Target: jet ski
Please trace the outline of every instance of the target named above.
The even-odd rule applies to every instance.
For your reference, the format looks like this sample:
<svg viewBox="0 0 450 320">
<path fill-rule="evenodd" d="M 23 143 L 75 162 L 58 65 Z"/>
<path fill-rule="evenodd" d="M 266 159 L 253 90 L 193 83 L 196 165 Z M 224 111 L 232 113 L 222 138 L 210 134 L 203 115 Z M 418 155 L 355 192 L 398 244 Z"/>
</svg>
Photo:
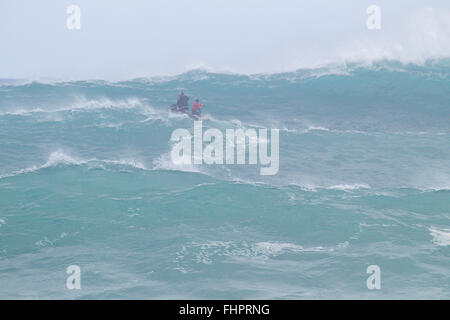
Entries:
<svg viewBox="0 0 450 320">
<path fill-rule="evenodd" d="M 187 115 L 191 118 L 195 120 L 199 120 L 201 116 L 201 115 L 196 114 L 192 114 L 188 107 L 179 107 L 178 105 L 174 104 L 172 104 L 169 108 L 171 112 L 176 113 L 186 114 Z"/>
<path fill-rule="evenodd" d="M 186 107 L 179 107 L 178 105 L 174 104 L 172 104 L 169 108 L 171 112 L 178 113 L 185 113 L 185 114 L 189 113 L 189 109 L 186 105 Z"/>
</svg>

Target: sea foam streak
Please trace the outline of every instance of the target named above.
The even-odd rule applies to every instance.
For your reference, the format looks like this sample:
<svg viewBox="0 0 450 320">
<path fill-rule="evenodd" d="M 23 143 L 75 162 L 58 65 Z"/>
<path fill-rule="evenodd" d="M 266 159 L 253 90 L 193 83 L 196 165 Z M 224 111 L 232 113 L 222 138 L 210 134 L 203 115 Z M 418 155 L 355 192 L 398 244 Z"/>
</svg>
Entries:
<svg viewBox="0 0 450 320">
<path fill-rule="evenodd" d="M 433 237 L 432 242 L 439 246 L 446 246 L 450 245 L 450 229 L 446 228 L 439 229 L 435 227 L 430 227 L 429 230 L 431 236 Z"/>
<path fill-rule="evenodd" d="M 208 264 L 217 263 L 220 257 L 225 257 L 238 259 L 243 258 L 261 258 L 265 259 L 274 258 L 284 254 L 299 254 L 308 253 L 331 252 L 349 247 L 349 242 L 340 243 L 336 245 L 328 246 L 313 246 L 305 247 L 294 243 L 272 242 L 270 241 L 250 243 L 246 241 L 239 242 L 233 241 L 210 240 L 205 242 L 193 242 L 183 246 L 182 250 L 178 254 L 177 264 L 181 263 L 186 258 L 191 258 L 197 263 Z"/>
<path fill-rule="evenodd" d="M 0 115 L 8 115 L 29 116 L 38 113 L 52 113 L 72 111 L 89 111 L 105 109 L 127 109 L 142 108 L 144 111 L 149 112 L 154 111 L 141 99 L 137 98 L 133 98 L 114 100 L 104 97 L 96 99 L 87 99 L 81 96 L 77 96 L 73 104 L 51 108 L 39 107 L 28 109 L 21 108 L 9 111 L 1 112 Z"/>
<path fill-rule="evenodd" d="M 113 160 L 92 158 L 90 159 L 82 159 L 73 157 L 68 155 L 61 150 L 57 150 L 49 155 L 48 159 L 43 165 L 35 166 L 19 170 L 13 172 L 8 174 L 0 175 L 0 179 L 38 171 L 45 168 L 54 167 L 60 165 L 67 166 L 74 165 L 78 166 L 80 165 L 100 163 L 115 165 L 119 165 L 132 167 L 138 169 L 144 170 L 148 170 L 144 164 L 137 160 L 131 158 L 125 159 Z"/>
</svg>

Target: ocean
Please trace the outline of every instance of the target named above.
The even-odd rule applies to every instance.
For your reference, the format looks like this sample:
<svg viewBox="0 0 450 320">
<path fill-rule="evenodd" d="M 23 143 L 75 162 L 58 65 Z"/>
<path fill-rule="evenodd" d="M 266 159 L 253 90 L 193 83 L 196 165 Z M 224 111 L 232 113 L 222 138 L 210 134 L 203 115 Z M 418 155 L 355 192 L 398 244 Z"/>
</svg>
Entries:
<svg viewBox="0 0 450 320">
<path fill-rule="evenodd" d="M 381 61 L 368 65 L 351 63 L 273 74 L 236 74 L 197 69 L 178 75 L 121 80 L 49 81 L 3 80 L 0 85 L 0 299 L 405 299 L 450 299 L 450 60 L 440 59 L 418 64 L 405 64 L 395 61 Z M 194 120 L 185 115 L 168 112 L 168 108 L 176 100 L 181 91 L 204 104 L 203 128 L 230 129 L 279 129 L 279 171 L 273 175 L 260 175 L 259 165 L 174 164 L 170 156 L 173 145 L 170 139 L 173 131 L 182 127 L 192 132 Z M 81 289 L 69 290 L 67 286 L 67 268 L 74 265 L 80 268 Z M 378 266 L 381 283 L 378 289 L 368 288 L 368 266 Z"/>
</svg>

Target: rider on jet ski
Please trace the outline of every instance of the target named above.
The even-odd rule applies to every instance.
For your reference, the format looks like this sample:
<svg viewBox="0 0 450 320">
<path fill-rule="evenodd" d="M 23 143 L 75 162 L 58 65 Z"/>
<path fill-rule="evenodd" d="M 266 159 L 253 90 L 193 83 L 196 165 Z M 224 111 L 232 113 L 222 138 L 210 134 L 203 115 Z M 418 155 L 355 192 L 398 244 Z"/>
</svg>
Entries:
<svg viewBox="0 0 450 320">
<path fill-rule="evenodd" d="M 189 113 L 188 100 L 190 99 L 183 93 L 185 92 L 181 92 L 176 104 L 171 105 L 170 109 L 172 112 Z M 197 118 L 202 116 L 201 114 L 201 110 L 200 110 L 203 106 L 204 105 L 199 103 L 199 99 L 197 98 L 192 106 L 191 114 L 190 116 L 194 118 Z"/>
<path fill-rule="evenodd" d="M 198 98 L 194 101 L 196 102 L 192 105 L 192 115 L 196 116 L 200 116 L 201 118 L 201 110 L 200 110 L 203 106 L 204 105 L 199 103 L 199 99 Z"/>
<path fill-rule="evenodd" d="M 183 91 L 182 91 L 178 99 L 176 106 L 176 111 L 180 111 L 184 112 L 188 111 L 188 103 L 189 97 L 185 95 Z"/>
</svg>

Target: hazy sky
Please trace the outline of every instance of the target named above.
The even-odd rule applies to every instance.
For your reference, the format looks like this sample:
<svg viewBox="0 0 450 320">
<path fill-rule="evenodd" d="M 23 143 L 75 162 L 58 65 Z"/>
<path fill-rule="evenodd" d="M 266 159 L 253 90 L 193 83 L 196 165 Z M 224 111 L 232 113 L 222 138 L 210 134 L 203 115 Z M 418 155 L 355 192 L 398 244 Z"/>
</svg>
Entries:
<svg viewBox="0 0 450 320">
<path fill-rule="evenodd" d="M 209 67 L 214 70 L 247 73 L 288 71 L 301 67 L 309 67 L 319 64 L 347 60 L 371 60 L 381 58 L 399 59 L 405 61 L 414 61 L 431 57 L 450 56 L 450 0 L 380 0 L 376 1 L 354 0 L 306 0 L 149 0 L 0 0 L 0 78 L 98 78 L 113 79 L 178 73 L 201 66 Z M 366 26 L 366 8 L 373 3 L 381 7 L 381 30 L 368 30 Z M 71 4 L 77 4 L 81 10 L 81 30 L 69 30 L 66 25 L 67 16 L 66 9 Z"/>
</svg>

